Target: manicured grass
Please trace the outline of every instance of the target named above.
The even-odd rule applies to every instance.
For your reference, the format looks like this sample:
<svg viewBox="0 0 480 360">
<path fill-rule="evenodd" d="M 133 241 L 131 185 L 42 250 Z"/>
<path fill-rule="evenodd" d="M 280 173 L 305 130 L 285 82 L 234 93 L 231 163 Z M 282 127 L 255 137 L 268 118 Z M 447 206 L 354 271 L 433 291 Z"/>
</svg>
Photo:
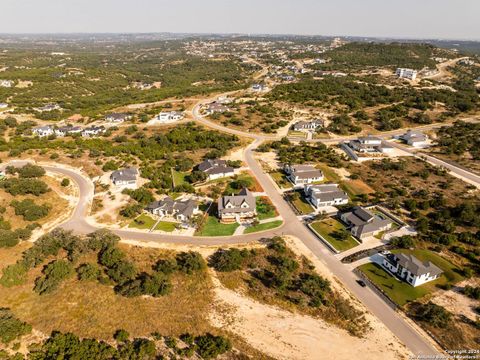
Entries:
<svg viewBox="0 0 480 360">
<path fill-rule="evenodd" d="M 394 253 L 403 253 L 412 254 L 422 261 L 430 261 L 445 272 L 436 280 L 420 286 L 414 287 L 402 281 L 396 279 L 387 272 L 378 264 L 367 264 L 359 267 L 366 275 L 373 282 L 387 294 L 393 301 L 402 306 L 408 302 L 424 296 L 437 290 L 439 286 L 448 284 L 452 285 L 465 279 L 459 272 L 458 268 L 447 260 L 438 255 L 432 251 L 420 249 L 416 250 L 402 250 L 391 251 Z"/>
<path fill-rule="evenodd" d="M 292 200 L 291 201 L 291 202 L 296 209 L 302 214 L 304 215 L 312 213 L 314 210 L 314 209 L 310 203 L 302 196 L 301 195 L 298 199 Z"/>
<path fill-rule="evenodd" d="M 174 170 L 172 170 L 172 174 L 174 185 L 174 186 L 178 186 L 184 184 L 185 182 L 185 177 L 189 174 L 186 172 L 181 172 Z"/>
<path fill-rule="evenodd" d="M 269 222 L 265 223 L 254 226 L 249 227 L 245 229 L 244 234 L 254 233 L 256 232 L 263 231 L 275 228 L 281 226 L 283 222 L 282 220 L 276 220 Z"/>
<path fill-rule="evenodd" d="M 129 224 L 129 228 L 145 229 L 147 230 L 151 229 L 154 225 L 156 221 L 148 215 L 146 214 L 142 214 L 134 220 Z"/>
<path fill-rule="evenodd" d="M 332 235 L 336 232 L 346 228 L 337 219 L 330 218 L 325 220 L 314 222 L 311 225 L 312 228 L 327 241 L 338 251 L 344 251 L 352 248 L 360 244 L 352 237 L 353 236 L 349 236 L 347 240 L 338 240 Z"/>
<path fill-rule="evenodd" d="M 273 171 L 275 172 L 270 172 L 269 174 L 278 186 L 283 189 L 287 189 L 292 187 L 292 185 L 290 181 L 287 178 L 286 174 L 283 173 L 279 171 Z"/>
<path fill-rule="evenodd" d="M 221 224 L 218 219 L 214 216 L 208 216 L 208 217 L 203 227 L 200 231 L 195 234 L 198 236 L 226 236 L 233 235 L 235 231 L 239 225 L 238 223 L 226 224 Z"/>
<path fill-rule="evenodd" d="M 386 293 L 388 297 L 401 307 L 408 302 L 424 296 L 429 293 L 429 288 L 425 285 L 414 287 L 402 281 L 397 280 L 387 272 L 379 265 L 375 263 L 370 263 L 359 266 L 359 269 L 374 283 L 382 290 Z"/>
<path fill-rule="evenodd" d="M 160 221 L 157 225 L 154 230 L 157 230 L 167 232 L 173 232 L 176 228 L 177 223 L 172 222 Z"/>
<path fill-rule="evenodd" d="M 305 132 L 297 131 L 289 131 L 288 134 L 288 136 L 296 137 L 300 137 L 305 138 L 307 137 L 307 134 Z"/>
<path fill-rule="evenodd" d="M 267 197 L 257 197 L 256 200 L 256 208 L 258 216 L 258 219 L 261 220 L 272 218 L 277 216 L 278 214 L 274 206 L 271 202 Z"/>
</svg>

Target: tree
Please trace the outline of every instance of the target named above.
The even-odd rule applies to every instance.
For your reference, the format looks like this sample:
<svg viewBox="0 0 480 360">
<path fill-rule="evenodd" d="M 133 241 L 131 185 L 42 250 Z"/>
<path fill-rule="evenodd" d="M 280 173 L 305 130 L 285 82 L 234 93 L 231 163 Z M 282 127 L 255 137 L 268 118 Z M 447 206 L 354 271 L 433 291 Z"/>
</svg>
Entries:
<svg viewBox="0 0 480 360">
<path fill-rule="evenodd" d="M 129 338 L 130 335 L 129 334 L 126 330 L 120 329 L 116 331 L 114 335 L 114 339 L 119 342 L 126 342 Z"/>
<path fill-rule="evenodd" d="M 12 313 L 10 309 L 6 308 L 0 308 L 0 341 L 5 344 L 7 344 L 21 336 L 28 334 L 32 331 L 32 326 L 20 320 Z"/>
<path fill-rule="evenodd" d="M 179 270 L 188 274 L 192 274 L 193 272 L 201 270 L 206 268 L 206 264 L 202 256 L 197 252 L 190 251 L 188 252 L 182 252 L 177 254 L 176 258 L 177 264 Z"/>
<path fill-rule="evenodd" d="M 74 271 L 72 264 L 70 262 L 63 260 L 56 260 L 47 265 L 43 270 L 44 276 L 39 278 L 35 281 L 35 285 L 34 290 L 41 295 L 52 292 L 57 289 L 60 283 L 65 279 L 73 275 Z"/>
<path fill-rule="evenodd" d="M 209 333 L 205 335 L 195 337 L 195 343 L 197 347 L 197 353 L 204 359 L 213 359 L 219 355 L 231 350 L 232 346 L 229 340 L 221 336 L 215 336 Z"/>
<path fill-rule="evenodd" d="M 241 250 L 232 248 L 227 250 L 223 249 L 217 250 L 209 259 L 209 266 L 213 267 L 216 270 L 222 272 L 228 272 L 236 270 L 240 270 L 245 259 L 249 257 L 249 250 Z"/>
<path fill-rule="evenodd" d="M 85 263 L 80 265 L 77 269 L 77 275 L 79 279 L 79 280 L 86 281 L 95 280 L 99 279 L 100 275 L 101 275 L 101 271 L 97 265 L 89 263 Z"/>
<path fill-rule="evenodd" d="M 426 303 L 428 304 L 420 304 L 416 310 L 416 315 L 418 319 L 427 323 L 434 327 L 441 328 L 445 328 L 451 323 L 452 314 L 443 307 L 431 302 Z"/>
<path fill-rule="evenodd" d="M 21 178 L 38 178 L 44 176 L 46 172 L 45 171 L 42 167 L 36 165 L 30 164 L 28 164 L 16 170 Z"/>
<path fill-rule="evenodd" d="M 62 178 L 61 185 L 63 187 L 68 187 L 70 184 L 70 180 L 68 178 L 64 178 L 63 180 Z"/>
</svg>

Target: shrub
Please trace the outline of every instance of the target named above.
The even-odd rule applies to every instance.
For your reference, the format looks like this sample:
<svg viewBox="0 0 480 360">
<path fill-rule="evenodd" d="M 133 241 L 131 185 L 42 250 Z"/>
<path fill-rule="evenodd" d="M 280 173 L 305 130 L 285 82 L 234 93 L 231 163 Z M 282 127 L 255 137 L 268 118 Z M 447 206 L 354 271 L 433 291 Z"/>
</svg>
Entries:
<svg viewBox="0 0 480 360">
<path fill-rule="evenodd" d="M 21 201 L 14 200 L 11 202 L 11 206 L 14 207 L 16 215 L 21 215 L 25 221 L 34 221 L 38 220 L 47 216 L 49 212 L 51 207 L 47 204 L 40 205 L 36 205 L 34 201 L 30 199 L 26 199 Z"/>
<path fill-rule="evenodd" d="M 95 264 L 88 263 L 84 263 L 79 266 L 76 271 L 77 271 L 77 275 L 79 280 L 87 281 L 92 280 L 98 280 L 101 275 L 101 271 L 97 265 Z"/>
<path fill-rule="evenodd" d="M 420 304 L 416 310 L 416 317 L 421 321 L 423 321 L 434 327 L 441 328 L 445 328 L 451 323 L 452 314 L 443 307 L 438 305 L 431 302 L 426 303 L 428 304 Z"/>
<path fill-rule="evenodd" d="M 188 274 L 204 269 L 207 266 L 202 256 L 198 252 L 194 252 L 190 251 L 191 252 L 182 252 L 176 255 L 176 259 L 177 265 L 179 270 Z"/>
<path fill-rule="evenodd" d="M 16 170 L 16 171 L 19 175 L 20 178 L 38 178 L 44 176 L 46 172 L 45 171 L 42 167 L 36 165 L 30 164 L 28 164 Z"/>
<path fill-rule="evenodd" d="M 114 339 L 119 342 L 126 342 L 129 338 L 130 335 L 129 334 L 126 330 L 120 329 L 116 331 L 114 335 Z"/>
<path fill-rule="evenodd" d="M 5 191 L 14 196 L 30 194 L 38 196 L 47 192 L 50 191 L 46 183 L 40 180 L 36 179 L 24 179 L 10 178 L 0 182 L 0 185 Z"/>
<path fill-rule="evenodd" d="M 61 185 L 62 187 L 66 187 L 70 185 L 70 180 L 68 178 L 64 178 L 63 180 L 62 178 Z"/>
<path fill-rule="evenodd" d="M 21 336 L 28 334 L 32 331 L 32 326 L 22 321 L 15 317 L 13 313 L 9 309 L 5 308 L 0 308 L 0 341 L 5 344 L 7 344 Z"/>
<path fill-rule="evenodd" d="M 35 283 L 34 291 L 35 291 L 41 295 L 43 294 L 50 293 L 57 289 L 61 282 L 71 276 L 74 272 L 73 266 L 70 262 L 63 260 L 56 260 L 47 265 L 43 270 L 44 276 L 37 279 Z"/>
<path fill-rule="evenodd" d="M 224 272 L 228 272 L 236 270 L 240 270 L 244 261 L 249 255 L 248 250 L 240 250 L 233 248 L 228 250 L 222 249 L 217 250 L 210 258 L 209 261 L 209 266 L 213 267 L 217 271 Z"/>
<path fill-rule="evenodd" d="M 205 335 L 195 337 L 195 343 L 197 347 L 196 352 L 197 350 L 198 355 L 204 359 L 210 359 L 215 358 L 219 355 L 231 350 L 232 346 L 229 340 L 221 336 L 215 336 L 209 333 Z"/>
</svg>

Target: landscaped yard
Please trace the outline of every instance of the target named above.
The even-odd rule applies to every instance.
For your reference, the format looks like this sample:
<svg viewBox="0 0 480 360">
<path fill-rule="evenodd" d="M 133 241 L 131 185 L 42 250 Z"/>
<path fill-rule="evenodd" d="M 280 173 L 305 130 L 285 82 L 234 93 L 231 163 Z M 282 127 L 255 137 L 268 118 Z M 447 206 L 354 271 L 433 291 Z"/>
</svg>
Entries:
<svg viewBox="0 0 480 360">
<path fill-rule="evenodd" d="M 174 186 L 178 186 L 184 184 L 185 182 L 185 177 L 189 174 L 186 172 L 181 172 L 174 170 L 172 170 L 172 174 L 174 185 Z"/>
<path fill-rule="evenodd" d="M 278 186 L 283 189 L 287 189 L 292 187 L 292 185 L 290 181 L 287 178 L 286 174 L 280 171 L 273 171 L 275 172 L 270 172 L 269 174 Z"/>
<path fill-rule="evenodd" d="M 312 213 L 314 209 L 310 203 L 298 192 L 297 192 L 300 196 L 297 198 L 294 196 L 289 195 L 289 199 L 292 204 L 297 210 L 300 214 L 305 215 Z"/>
<path fill-rule="evenodd" d="M 226 224 L 221 224 L 218 219 L 214 216 L 208 216 L 201 230 L 194 235 L 201 236 L 228 236 L 233 235 L 235 231 L 239 225 L 238 223 Z"/>
<path fill-rule="evenodd" d="M 165 232 L 173 232 L 176 228 L 177 223 L 164 221 L 160 221 L 157 225 L 154 230 L 164 231 Z"/>
<path fill-rule="evenodd" d="M 272 218 L 277 216 L 278 214 L 274 206 L 271 202 L 268 197 L 260 197 L 260 196 L 256 198 L 256 208 L 258 216 L 258 219 L 261 220 Z"/>
<path fill-rule="evenodd" d="M 341 240 L 335 237 L 335 232 L 339 233 L 346 230 L 343 224 L 337 220 L 332 218 L 324 220 L 311 223 L 312 228 L 327 241 L 338 251 L 344 251 L 352 248 L 360 244 L 349 234 L 346 240 Z"/>
<path fill-rule="evenodd" d="M 242 172 L 234 177 L 231 181 L 227 186 L 224 192 L 226 194 L 236 194 L 241 191 L 243 187 L 247 187 L 250 191 L 255 192 L 259 192 L 264 191 L 253 176 L 247 172 Z M 239 184 L 243 186 L 235 186 Z M 224 181 L 226 179 L 220 179 Z"/>
<path fill-rule="evenodd" d="M 153 218 L 146 214 L 141 214 L 129 224 L 129 228 L 134 228 L 147 230 L 151 229 L 154 225 L 156 221 Z"/>
<path fill-rule="evenodd" d="M 282 225 L 283 221 L 281 220 L 277 220 L 265 223 L 254 226 L 249 227 L 245 229 L 244 234 L 247 234 L 256 232 L 263 231 L 271 229 L 276 228 Z"/>
<path fill-rule="evenodd" d="M 359 269 L 373 282 L 381 289 L 396 303 L 401 306 L 409 302 L 424 296 L 429 293 L 436 291 L 438 286 L 449 284 L 452 285 L 464 279 L 455 266 L 435 253 L 428 250 L 418 250 L 394 250 L 393 253 L 399 252 L 412 254 L 420 260 L 425 261 L 430 261 L 444 271 L 440 278 L 420 286 L 414 287 L 402 281 L 398 280 L 392 276 L 379 265 L 371 263 L 360 266 Z"/>
</svg>

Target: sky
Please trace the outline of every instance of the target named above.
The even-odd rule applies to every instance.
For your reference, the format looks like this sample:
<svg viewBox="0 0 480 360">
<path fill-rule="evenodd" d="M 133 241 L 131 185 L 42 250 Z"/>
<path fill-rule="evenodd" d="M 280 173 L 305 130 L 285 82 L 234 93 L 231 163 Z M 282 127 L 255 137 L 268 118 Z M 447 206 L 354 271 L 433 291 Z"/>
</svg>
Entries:
<svg viewBox="0 0 480 360">
<path fill-rule="evenodd" d="M 410 38 L 431 38 L 480 40 L 480 0 L 273 0 L 69 0 L 0 0 L 0 11 L 3 15 L 0 24 L 0 33 L 135 33 L 158 32 L 193 33 L 293 34 L 310 35 L 341 35 Z"/>
</svg>

